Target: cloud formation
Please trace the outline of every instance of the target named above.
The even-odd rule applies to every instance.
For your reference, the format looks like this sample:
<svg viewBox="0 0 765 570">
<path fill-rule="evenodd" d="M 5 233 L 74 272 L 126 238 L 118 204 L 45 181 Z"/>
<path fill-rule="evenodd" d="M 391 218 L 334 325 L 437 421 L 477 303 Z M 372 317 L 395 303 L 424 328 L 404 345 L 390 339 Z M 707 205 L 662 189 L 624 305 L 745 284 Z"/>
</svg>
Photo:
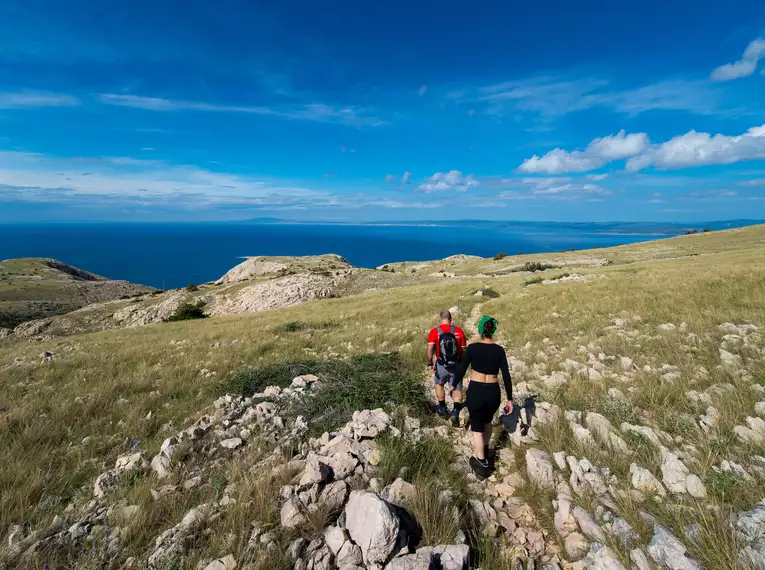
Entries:
<svg viewBox="0 0 765 570">
<path fill-rule="evenodd" d="M 595 139 L 582 151 L 575 150 L 570 152 L 557 148 L 540 157 L 535 155 L 524 161 L 517 170 L 523 173 L 546 174 L 557 174 L 571 172 L 585 172 L 597 169 L 614 160 L 622 159 L 637 155 L 643 152 L 650 143 L 648 136 L 644 133 L 628 134 L 622 129 L 615 135 Z"/>
<path fill-rule="evenodd" d="M 652 166 L 661 169 L 672 169 L 710 165 L 731 164 L 750 160 L 765 159 L 765 125 L 753 127 L 742 135 L 730 136 L 719 134 L 714 135 L 692 131 L 661 144 L 653 145 L 642 154 L 627 161 L 626 168 L 634 172 Z"/>
<path fill-rule="evenodd" d="M 71 107 L 80 105 L 80 100 L 74 96 L 48 92 L 31 91 L 9 92 L 0 92 L 0 109 L 36 108 L 45 107 Z"/>
<path fill-rule="evenodd" d="M 725 112 L 724 99 L 721 93 L 705 80 L 677 79 L 663 80 L 635 88 L 623 89 L 614 88 L 608 80 L 593 77 L 573 78 L 565 76 L 538 76 L 481 87 L 476 90 L 465 89 L 447 94 L 447 98 L 471 105 L 479 102 L 487 105 L 483 112 L 489 115 L 498 116 L 520 112 L 536 113 L 543 121 L 550 121 L 572 113 L 594 108 L 607 108 L 616 112 L 634 116 L 652 110 L 683 111 L 703 115 Z"/>
<path fill-rule="evenodd" d="M 418 186 L 418 190 L 428 193 L 433 192 L 449 191 L 450 190 L 465 191 L 472 187 L 476 187 L 480 184 L 473 174 L 465 175 L 460 171 L 454 170 L 445 173 L 437 172 L 433 176 L 426 178 L 426 182 Z"/>
<path fill-rule="evenodd" d="M 535 155 L 523 162 L 518 169 L 519 172 L 533 174 L 554 174 L 586 172 L 597 169 L 613 161 L 627 159 L 626 166 L 627 171 L 636 172 L 652 166 L 663 170 L 712 165 L 731 164 L 752 160 L 765 159 L 765 125 L 750 128 L 745 134 L 733 136 L 692 131 L 659 144 L 651 144 L 646 133 L 627 134 L 622 130 L 616 135 L 595 139 L 583 150 L 568 151 L 557 148 L 540 157 Z M 602 175 L 589 175 L 589 180 L 598 181 Z"/>
<path fill-rule="evenodd" d="M 717 67 L 710 75 L 711 81 L 728 81 L 750 76 L 756 71 L 759 61 L 765 57 L 765 39 L 756 39 L 749 44 L 742 57 L 738 61 Z"/>
<path fill-rule="evenodd" d="M 388 122 L 370 114 L 368 110 L 354 107 L 337 107 L 320 103 L 314 103 L 282 108 L 278 108 L 263 106 L 247 106 L 214 104 L 202 102 L 189 101 L 121 94 L 102 94 L 99 99 L 103 104 L 136 108 L 160 112 L 181 112 L 186 111 L 238 113 L 282 117 L 288 119 L 312 121 L 317 122 L 376 127 L 389 124 Z"/>
</svg>

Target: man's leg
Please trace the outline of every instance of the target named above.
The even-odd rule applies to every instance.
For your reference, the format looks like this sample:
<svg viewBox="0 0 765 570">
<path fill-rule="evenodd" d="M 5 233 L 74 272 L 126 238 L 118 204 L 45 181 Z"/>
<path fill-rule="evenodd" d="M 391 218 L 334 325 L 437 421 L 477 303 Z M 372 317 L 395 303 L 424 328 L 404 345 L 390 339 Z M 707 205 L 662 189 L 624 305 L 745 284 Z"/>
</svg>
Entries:
<svg viewBox="0 0 765 570">
<path fill-rule="evenodd" d="M 461 384 L 452 390 L 453 408 L 451 415 L 451 420 L 452 424 L 456 427 L 460 427 L 460 413 L 463 406 L 462 399 L 462 386 Z"/>
<path fill-rule="evenodd" d="M 434 377 L 435 391 L 436 397 L 438 402 L 436 411 L 440 415 L 445 417 L 448 413 L 445 401 L 445 394 L 444 385 L 445 377 L 439 373 L 439 365 L 436 364 Z"/>
</svg>

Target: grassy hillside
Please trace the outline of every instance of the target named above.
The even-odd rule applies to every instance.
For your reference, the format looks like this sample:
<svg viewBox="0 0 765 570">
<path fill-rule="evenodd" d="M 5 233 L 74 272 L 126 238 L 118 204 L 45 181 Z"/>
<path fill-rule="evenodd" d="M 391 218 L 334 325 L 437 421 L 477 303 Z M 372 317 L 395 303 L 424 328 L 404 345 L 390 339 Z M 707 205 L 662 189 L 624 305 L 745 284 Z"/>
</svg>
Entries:
<svg viewBox="0 0 765 570">
<path fill-rule="evenodd" d="M 650 426 L 662 435 L 663 444 L 682 452 L 686 466 L 701 478 L 709 494 L 708 502 L 687 498 L 637 503 L 627 494 L 611 508 L 630 523 L 645 545 L 653 529 L 639 513 L 646 512 L 674 531 L 704 568 L 725 570 L 742 546 L 725 525 L 729 515 L 751 508 L 765 496 L 765 439 L 744 441 L 733 428 L 747 425 L 747 417 L 756 417 L 755 403 L 765 399 L 765 348 L 759 331 L 734 328 L 744 324 L 765 327 L 765 227 L 761 226 L 587 252 L 510 257 L 499 260 L 464 259 L 390 265 L 398 279 L 411 274 L 410 284 L 257 313 L 66 336 L 43 342 L 20 340 L 0 346 L 0 452 L 0 538 L 16 523 L 32 529 L 48 529 L 68 506 L 88 503 L 96 476 L 114 464 L 115 458 L 138 445 L 151 456 L 170 432 L 185 427 L 248 372 L 260 370 L 271 380 L 277 367 L 301 363 L 316 368 L 354 356 L 395 352 L 411 375 L 424 373 L 424 338 L 440 308 L 457 306 L 457 322 L 471 328 L 478 312 L 492 314 L 501 322 L 498 340 L 512 356 L 516 395 L 528 393 L 571 412 L 596 412 L 607 418 L 631 449 L 623 454 L 576 439 L 571 422 L 563 419 L 533 428 L 533 438 L 504 457 L 508 469 L 524 473 L 524 451 L 530 444 L 552 453 L 562 451 L 609 469 L 624 492 L 630 489 L 630 463 L 638 463 L 661 478 L 659 453 L 645 438 L 627 434 L 622 424 Z M 137 480 L 121 496 L 128 502 L 145 506 L 144 533 L 132 536 L 120 557 L 145 557 L 153 536 L 177 522 L 199 497 L 194 490 L 159 509 L 149 494 L 156 482 Z M 537 524 L 554 543 L 552 495 L 529 485 L 518 487 L 515 494 L 534 510 Z M 531 261 L 557 266 L 540 272 L 515 271 Z M 700 423 L 711 405 L 717 410 L 714 425 L 703 429 Z M 222 554 L 209 544 L 195 551 L 195 559 Z M 220 497 L 225 483 L 205 488 L 206 497 Z M 376 405 L 402 404 L 387 392 Z M 745 475 L 720 468 L 724 462 L 740 465 Z M 630 552 L 612 545 L 628 568 Z M 534 282 L 540 273 L 547 280 L 569 273 L 576 278 Z M 42 350 L 53 352 L 53 362 L 39 362 Z M 554 382 L 554 373 L 568 374 L 566 381 Z M 581 502 L 594 510 L 594 497 Z M 474 295 L 489 288 L 495 295 Z M 455 277 L 432 277 L 442 271 Z M 686 526 L 696 524 L 693 536 Z"/>
<path fill-rule="evenodd" d="M 51 259 L 32 258 L 0 260 L 0 327 L 10 328 L 24 321 L 70 312 L 89 304 L 149 292 L 151 288 L 120 281 L 113 281 Z"/>
</svg>

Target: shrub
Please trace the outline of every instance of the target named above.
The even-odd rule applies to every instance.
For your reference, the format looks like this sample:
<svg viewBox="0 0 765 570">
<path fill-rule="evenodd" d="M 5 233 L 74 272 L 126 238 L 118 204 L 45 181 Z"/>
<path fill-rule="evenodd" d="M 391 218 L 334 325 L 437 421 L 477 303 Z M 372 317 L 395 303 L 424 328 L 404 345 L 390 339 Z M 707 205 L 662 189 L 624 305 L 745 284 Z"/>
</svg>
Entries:
<svg viewBox="0 0 765 570">
<path fill-rule="evenodd" d="M 294 402 L 290 411 L 293 416 L 301 415 L 308 419 L 312 433 L 318 434 L 335 429 L 350 420 L 354 411 L 367 409 L 407 407 L 412 415 L 429 416 L 426 394 L 418 370 L 414 370 L 396 353 L 359 355 L 351 358 L 316 361 L 309 360 L 278 363 L 256 368 L 248 368 L 215 386 L 215 394 L 235 393 L 246 398 L 270 385 L 288 387 L 294 377 L 305 374 L 315 374 L 320 380 L 320 385 L 307 396 Z"/>
<path fill-rule="evenodd" d="M 490 288 L 482 288 L 476 291 L 472 294 L 475 295 L 480 292 L 481 294 L 480 296 L 491 299 L 499 298 L 500 294 L 496 291 Z"/>
<path fill-rule="evenodd" d="M 275 327 L 274 330 L 275 333 L 292 333 L 307 330 L 324 330 L 337 327 L 337 323 L 330 321 L 326 321 L 319 323 L 307 323 L 299 321 L 291 321 Z"/>
<path fill-rule="evenodd" d="M 729 502 L 734 493 L 741 483 L 741 479 L 732 472 L 720 471 L 713 471 L 709 476 L 707 481 L 711 492 L 722 502 Z"/>
<path fill-rule="evenodd" d="M 207 317 L 203 310 L 205 303 L 201 301 L 194 303 L 190 303 L 186 302 L 179 305 L 174 314 L 167 318 L 165 322 L 170 322 L 190 320 L 206 318 Z"/>
<path fill-rule="evenodd" d="M 503 252 L 501 251 L 495 255 L 493 259 L 496 261 L 498 261 L 504 259 L 506 256 L 507 255 Z"/>
<path fill-rule="evenodd" d="M 198 286 L 192 283 L 188 284 L 185 289 L 188 292 L 195 292 L 199 290 Z"/>
<path fill-rule="evenodd" d="M 335 429 L 350 420 L 354 411 L 384 407 L 391 410 L 397 407 L 407 407 L 413 415 L 424 416 L 429 415 L 427 400 L 419 370 L 414 370 L 396 353 L 359 355 L 346 360 L 329 360 L 315 364 L 311 371 L 321 379 L 321 386 L 309 396 L 296 401 L 292 411 L 294 415 L 302 415 L 309 419 L 312 433 L 318 434 Z"/>
<path fill-rule="evenodd" d="M 523 266 L 519 267 L 513 269 L 512 272 L 532 272 L 543 271 L 549 269 L 555 269 L 559 268 L 559 266 L 538 262 L 526 262 Z"/>
<path fill-rule="evenodd" d="M 291 321 L 278 326 L 275 330 L 276 332 L 287 333 L 298 332 L 307 329 L 308 325 L 304 323 L 296 321 Z"/>
</svg>

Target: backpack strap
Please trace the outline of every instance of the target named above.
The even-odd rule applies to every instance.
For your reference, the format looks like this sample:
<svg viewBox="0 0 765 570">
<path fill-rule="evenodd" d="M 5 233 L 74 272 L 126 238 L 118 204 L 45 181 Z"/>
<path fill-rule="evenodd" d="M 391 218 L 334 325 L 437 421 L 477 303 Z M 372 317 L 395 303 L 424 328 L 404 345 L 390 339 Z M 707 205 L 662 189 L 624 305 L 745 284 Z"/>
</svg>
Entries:
<svg viewBox="0 0 765 570">
<path fill-rule="evenodd" d="M 451 325 L 450 333 L 453 335 L 455 334 L 455 331 L 456 329 L 454 325 Z"/>
<path fill-rule="evenodd" d="M 441 336 L 444 334 L 445 334 L 442 330 L 440 325 L 436 327 L 433 329 L 437 331 L 438 338 L 440 341 Z"/>
</svg>

